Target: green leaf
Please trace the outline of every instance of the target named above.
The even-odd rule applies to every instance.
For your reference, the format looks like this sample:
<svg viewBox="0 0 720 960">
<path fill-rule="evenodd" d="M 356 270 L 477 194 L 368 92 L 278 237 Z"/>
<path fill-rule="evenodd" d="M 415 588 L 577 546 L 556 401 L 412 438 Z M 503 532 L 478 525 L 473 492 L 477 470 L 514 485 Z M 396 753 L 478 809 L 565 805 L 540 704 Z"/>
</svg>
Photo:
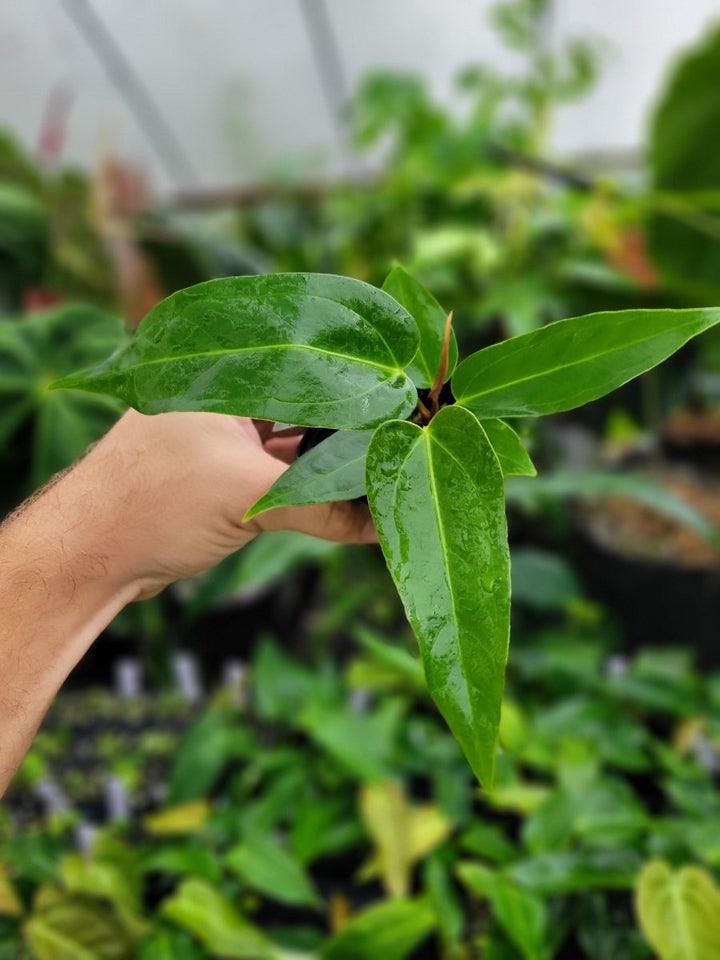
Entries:
<svg viewBox="0 0 720 960">
<path fill-rule="evenodd" d="M 289 576 L 296 569 L 319 564 L 324 558 L 339 549 L 338 545 L 312 536 L 294 531 L 277 530 L 260 534 L 238 552 L 229 556 L 217 566 L 194 580 L 195 588 L 185 602 L 184 613 L 189 620 L 201 615 L 219 601 L 232 597 L 252 596 L 268 588 L 275 582 Z"/>
<path fill-rule="evenodd" d="M 429 899 L 421 899 L 396 901 L 374 905 L 355 916 L 326 945 L 322 953 L 323 960 L 400 960 L 404 960 L 436 925 L 435 912 Z"/>
<path fill-rule="evenodd" d="M 263 960 L 273 957 L 274 951 L 270 942 L 264 934 L 242 916 L 230 901 L 212 886 L 204 881 L 195 878 L 184 880 L 174 894 L 162 903 L 161 912 L 179 926 L 193 934 L 214 955 L 221 958 L 236 958 L 240 960 Z"/>
<path fill-rule="evenodd" d="M 447 313 L 429 292 L 409 273 L 402 266 L 397 266 L 388 275 L 383 285 L 382 289 L 389 294 L 413 316 L 420 333 L 420 345 L 415 357 L 406 370 L 417 388 L 427 388 L 433 385 L 441 363 L 444 335 Z M 458 349 L 454 331 L 451 335 L 446 379 L 450 377 L 457 363 Z"/>
<path fill-rule="evenodd" d="M 54 385 L 116 395 L 147 414 L 176 410 L 210 411 L 304 425 L 346 429 L 367 429 L 390 417 L 409 415 L 416 403 L 416 391 L 403 369 L 412 359 L 418 346 L 418 331 L 410 315 L 386 294 L 361 281 L 321 274 L 281 274 L 212 280 L 175 293 L 156 306 L 140 324 L 132 341 L 91 372 L 69 377 Z"/>
<path fill-rule="evenodd" d="M 518 861 L 508 868 L 507 873 L 518 884 L 536 892 L 552 895 L 570 893 L 597 888 L 604 889 L 626 889 L 631 887 L 640 864 L 640 857 L 633 849 L 603 849 L 547 852 L 525 860 Z"/>
<path fill-rule="evenodd" d="M 86 452 L 89 445 L 109 429 L 124 408 L 115 398 L 84 395 L 76 393 L 54 394 L 47 387 L 55 379 L 71 372 L 79 366 L 97 363 L 124 340 L 124 325 L 120 319 L 94 307 L 71 304 L 48 311 L 39 312 L 22 319 L 0 319 L 0 449 L 9 443 L 25 423 L 32 437 L 32 463 L 27 485 L 34 489 Z"/>
<path fill-rule="evenodd" d="M 548 932 L 548 915 L 544 902 L 539 896 L 514 884 L 506 875 L 491 870 L 479 864 L 465 863 L 458 866 L 458 874 L 467 887 L 473 892 L 490 901 L 494 915 L 512 942 L 517 946 L 525 960 L 545 960 L 549 955 L 547 942 Z"/>
<path fill-rule="evenodd" d="M 231 759 L 237 755 L 235 734 L 236 728 L 224 714 L 218 711 L 210 710 L 198 719 L 185 734 L 178 748 L 169 780 L 168 802 L 173 805 L 205 797 L 213 788 L 222 772 Z"/>
<path fill-rule="evenodd" d="M 66 890 L 71 893 L 96 898 L 103 898 L 112 904 L 127 933 L 134 939 L 139 939 L 147 935 L 149 924 L 141 917 L 140 891 L 138 882 L 131 872 L 123 870 L 121 865 L 100 859 L 88 859 L 78 854 L 71 854 L 64 859 L 60 867 L 61 879 Z"/>
<path fill-rule="evenodd" d="M 591 498 L 622 496 L 631 498 L 650 507 L 659 513 L 688 527 L 710 542 L 717 542 L 718 531 L 711 521 L 688 502 L 656 481 L 639 475 L 598 471 L 567 471 L 540 475 L 535 479 L 515 478 L 508 481 L 505 492 L 507 502 L 528 509 L 546 500 L 573 496 Z"/>
<path fill-rule="evenodd" d="M 185 932 L 175 929 L 165 929 L 143 941 L 138 947 L 138 960 L 206 960 L 206 954 L 198 944 Z"/>
<path fill-rule="evenodd" d="M 452 405 L 441 410 L 424 429 L 405 421 L 389 421 L 377 429 L 369 448 L 367 462 L 368 497 L 384 555 L 420 645 L 428 687 L 483 786 L 491 786 L 509 637 L 509 556 L 501 468 L 482 427 L 468 411 Z"/>
<path fill-rule="evenodd" d="M 321 748 L 331 755 L 359 779 L 370 781 L 383 779 L 389 776 L 399 731 L 403 708 L 403 704 L 398 700 L 387 699 L 374 713 L 366 714 L 355 713 L 346 708 L 311 702 L 299 717 L 299 724 Z"/>
<path fill-rule="evenodd" d="M 512 551 L 512 592 L 513 602 L 517 602 L 539 610 L 565 609 L 582 596 L 582 589 L 572 567 L 559 555 L 533 547 L 517 548 Z"/>
<path fill-rule="evenodd" d="M 652 205 L 648 225 L 649 248 L 653 259 L 664 275 L 684 289 L 691 285 L 716 295 L 720 284 L 720 259 L 718 195 L 720 188 L 720 160 L 716 151 L 707 148 L 720 124 L 720 30 L 714 29 L 704 35 L 677 64 L 669 77 L 653 117 L 650 133 L 649 156 L 654 194 L 650 199 Z"/>
<path fill-rule="evenodd" d="M 335 433 L 300 457 L 283 473 L 266 494 L 257 501 L 245 514 L 244 522 L 267 510 L 283 506 L 292 506 L 354 499 L 365 494 L 365 459 L 372 431 L 345 431 Z"/>
<path fill-rule="evenodd" d="M 362 625 L 358 625 L 353 632 L 353 636 L 366 651 L 378 667 L 377 676 L 381 676 L 392 685 L 392 681 L 405 685 L 417 692 L 425 692 L 427 688 L 424 672 L 421 661 L 407 650 L 394 644 Z M 354 670 L 350 679 L 355 675 Z"/>
<path fill-rule="evenodd" d="M 220 878 L 220 866 L 215 854 L 206 846 L 174 843 L 161 846 L 153 845 L 142 859 L 141 863 L 143 872 L 157 872 L 172 876 L 194 876 L 217 882 Z"/>
<path fill-rule="evenodd" d="M 39 900 L 25 928 L 25 934 L 33 955 L 38 960 L 131 960 L 135 955 L 134 939 L 116 915 L 112 907 L 90 897 L 73 894 L 65 894 L 47 888 L 40 891 Z"/>
<path fill-rule="evenodd" d="M 636 909 L 644 935 L 662 960 L 715 960 L 720 954 L 720 890 L 708 872 L 696 866 L 685 866 L 674 872 L 664 861 L 651 861 L 645 865 L 638 877 L 636 887 Z"/>
<path fill-rule="evenodd" d="M 500 419 L 491 419 L 480 422 L 498 458 L 504 476 L 536 476 L 537 472 L 524 445 L 515 431 Z"/>
<path fill-rule="evenodd" d="M 595 314 L 558 321 L 533 332 L 492 345 L 470 356 L 458 366 L 452 380 L 452 389 L 459 405 L 467 407 L 483 420 L 487 418 L 543 415 L 571 409 L 603 396 L 664 360 L 690 339 L 720 322 L 720 309 L 692 309 L 688 310 L 631 310 Z"/>
<path fill-rule="evenodd" d="M 293 905 L 316 907 L 322 906 L 322 901 L 310 878 L 299 862 L 281 847 L 266 836 L 251 833 L 242 844 L 230 850 L 225 858 L 225 862 L 230 869 L 244 879 L 251 888 L 263 894 L 272 900 Z"/>
</svg>

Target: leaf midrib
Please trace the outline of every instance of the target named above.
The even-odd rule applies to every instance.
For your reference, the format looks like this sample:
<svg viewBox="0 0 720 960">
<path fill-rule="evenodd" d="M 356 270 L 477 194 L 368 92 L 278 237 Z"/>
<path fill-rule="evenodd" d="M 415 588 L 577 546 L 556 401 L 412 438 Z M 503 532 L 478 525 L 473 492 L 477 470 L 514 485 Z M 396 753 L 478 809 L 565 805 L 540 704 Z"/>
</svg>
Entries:
<svg viewBox="0 0 720 960">
<path fill-rule="evenodd" d="M 434 471 L 434 463 L 431 450 L 433 443 L 449 454 L 455 462 L 459 464 L 472 484 L 472 479 L 469 473 L 454 454 L 450 453 L 445 446 L 431 436 L 429 429 L 423 431 L 426 438 L 426 446 L 428 466 L 428 474 L 435 514 L 444 560 L 444 567 L 446 574 L 446 579 L 452 608 L 458 654 L 464 679 L 467 684 L 470 682 L 466 672 L 463 648 L 460 642 L 459 619 L 457 604 L 449 560 L 449 553 L 444 524 L 440 511 L 440 505 Z M 473 715 L 475 711 L 470 700 L 470 709 Z"/>
<path fill-rule="evenodd" d="M 561 371 L 619 353 L 624 353 L 627 349 L 647 342 L 657 337 L 682 331 L 693 324 L 689 323 L 666 331 L 662 334 L 653 334 L 616 347 L 610 350 L 582 357 L 577 360 L 509 381 L 472 394 L 466 394 L 457 398 L 457 404 L 463 406 L 467 402 L 512 388 L 520 384 L 533 380 L 541 380 L 546 377 Z M 474 374 L 473 381 L 487 372 L 490 368 L 511 356 L 508 352 L 503 358 L 499 358 L 479 373 Z M 708 329 L 719 321 L 715 320 L 704 329 Z M 687 337 L 680 345 L 681 347 L 691 338 Z"/>
<path fill-rule="evenodd" d="M 237 354 L 291 349 L 306 350 L 363 365 L 397 375 L 404 375 L 404 370 L 399 367 L 391 367 L 377 362 L 316 347 L 309 344 L 285 343 L 202 351 L 189 354 L 175 354 L 147 360 L 136 361 L 130 366 L 119 371 L 107 370 L 102 373 L 124 373 L 128 371 L 164 363 L 172 363 L 200 358 L 216 356 L 231 356 Z"/>
<path fill-rule="evenodd" d="M 675 915 L 676 919 L 679 943 L 683 952 L 683 956 L 690 960 L 695 960 L 698 956 L 697 952 L 694 947 L 693 940 L 688 927 L 686 915 L 686 911 L 682 895 L 682 890 L 676 878 L 674 878 L 670 885 L 670 895 L 672 910 Z"/>
</svg>

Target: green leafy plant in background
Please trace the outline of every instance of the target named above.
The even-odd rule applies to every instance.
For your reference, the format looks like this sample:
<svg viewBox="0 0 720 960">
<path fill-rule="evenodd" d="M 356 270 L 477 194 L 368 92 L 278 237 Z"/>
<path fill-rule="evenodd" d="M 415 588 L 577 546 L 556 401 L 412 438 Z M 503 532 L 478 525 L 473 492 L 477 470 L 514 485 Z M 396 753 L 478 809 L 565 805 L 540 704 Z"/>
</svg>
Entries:
<svg viewBox="0 0 720 960">
<path fill-rule="evenodd" d="M 56 378 L 82 365 L 97 362 L 125 340 L 125 329 L 121 319 L 98 308 L 87 305 L 69 304 L 20 318 L 10 317 L 0 318 L 0 459 L 24 487 L 13 489 L 5 482 L 0 493 L 0 508 L 11 506 L 83 454 L 90 444 L 106 432 L 122 411 L 123 404 L 111 397 L 55 394 L 47 389 Z"/>
<path fill-rule="evenodd" d="M 479 781 L 491 786 L 510 632 L 510 566 L 504 503 L 504 476 L 535 471 L 520 439 L 502 418 L 531 417 L 564 411 L 596 399 L 661 362 L 691 338 L 720 322 L 720 309 L 616 312 L 568 319 L 485 348 L 458 363 L 450 317 L 408 273 L 397 267 L 380 290 L 358 281 L 332 275 L 284 274 L 216 280 L 174 294 L 148 313 L 132 341 L 90 372 L 67 377 L 54 385 L 116 396 L 149 415 L 181 409 L 233 414 L 338 431 L 297 462 L 247 514 L 247 520 L 274 506 L 343 500 L 367 493 L 383 552 L 420 646 L 429 690 L 462 747 Z"/>
<path fill-rule="evenodd" d="M 482 955 L 533 958 L 568 956 L 592 960 L 649 960 L 640 929 L 661 958 L 693 958 L 717 941 L 717 888 L 710 879 L 720 865 L 720 796 L 715 776 L 697 760 L 719 747 L 720 675 L 693 670 L 687 651 L 646 651 L 627 661 L 624 674 L 604 671 L 610 639 L 570 624 L 516 637 L 501 725 L 502 754 L 494 794 L 477 791 L 457 744 L 434 714 L 409 637 L 358 629 L 358 657 L 341 670 L 328 656 L 303 664 L 267 637 L 248 662 L 246 698 L 241 706 L 221 687 L 187 730 L 168 729 L 161 808 L 141 791 L 131 821 L 116 820 L 100 829 L 90 852 L 78 857 L 72 829 L 80 810 L 97 813 L 98 802 L 28 824 L 20 783 L 7 795 L 9 823 L 0 816 L 0 956 L 54 960 L 60 943 L 69 955 L 111 960 L 164 956 L 213 957 L 376 958 L 466 960 Z M 94 690 L 94 723 L 88 710 L 91 694 L 66 694 L 52 707 L 66 719 L 31 748 L 36 760 L 52 736 L 58 743 L 46 775 L 56 779 L 82 757 L 84 784 L 92 770 L 81 731 L 105 718 L 115 730 L 123 717 L 136 739 L 123 752 L 154 757 L 146 726 L 159 707 L 157 695 L 117 702 Z M 152 766 L 144 766 L 141 780 L 153 780 Z M 366 698 L 362 711 L 354 703 L 360 690 Z"/>
</svg>

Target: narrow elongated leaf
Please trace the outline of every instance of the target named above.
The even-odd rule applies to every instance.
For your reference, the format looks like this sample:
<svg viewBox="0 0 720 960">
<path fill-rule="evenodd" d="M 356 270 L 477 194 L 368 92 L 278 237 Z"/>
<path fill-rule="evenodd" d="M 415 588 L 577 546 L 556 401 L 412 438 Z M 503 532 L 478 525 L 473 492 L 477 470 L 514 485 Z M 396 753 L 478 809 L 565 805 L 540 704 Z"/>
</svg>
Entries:
<svg viewBox="0 0 720 960">
<path fill-rule="evenodd" d="M 713 960 L 720 955 L 720 890 L 708 872 L 696 866 L 686 866 L 674 872 L 664 861 L 650 861 L 638 876 L 636 887 L 636 908 L 643 932 L 661 960 Z"/>
<path fill-rule="evenodd" d="M 536 476 L 537 471 L 526 449 L 516 432 L 502 420 L 496 419 L 483 420 L 481 424 L 498 458 L 504 476 Z"/>
<path fill-rule="evenodd" d="M 405 421 L 389 421 L 377 429 L 367 453 L 367 493 L 383 551 L 420 646 L 429 689 L 482 784 L 491 785 L 509 636 L 509 559 L 501 468 L 485 433 L 472 413 L 452 405 L 441 410 L 425 429 Z"/>
<path fill-rule="evenodd" d="M 353 499 L 365 494 L 365 460 L 368 446 L 372 435 L 371 431 L 342 431 L 332 435 L 299 458 L 283 473 L 266 494 L 253 505 L 244 517 L 244 522 L 267 510 L 282 506 L 300 505 Z"/>
<path fill-rule="evenodd" d="M 414 359 L 406 370 L 417 388 L 426 388 L 433 385 L 441 362 L 445 325 L 447 314 L 430 292 L 402 267 L 397 266 L 390 273 L 381 288 L 388 293 L 413 316 L 420 332 L 420 345 Z M 457 363 L 458 349 L 454 331 L 450 338 L 447 377 L 451 375 Z"/>
<path fill-rule="evenodd" d="M 693 337 L 720 322 L 720 309 L 691 309 L 687 310 L 632 310 L 595 314 L 558 321 L 535 331 L 490 346 L 469 357 L 458 366 L 452 380 L 452 389 L 459 405 L 467 407 L 481 418 L 543 415 L 575 408 L 606 394 L 664 360 Z"/>
<path fill-rule="evenodd" d="M 410 414 L 416 402 L 415 388 L 402 369 L 412 360 L 418 345 L 418 329 L 409 314 L 386 294 L 361 281 L 321 274 L 280 274 L 217 279 L 182 290 L 162 301 L 144 318 L 130 344 L 88 373 L 65 378 L 55 385 L 118 395 L 142 412 L 151 414 L 175 410 L 209 411 L 262 418 L 301 425 L 356 429 L 369 428 L 390 417 Z"/>
</svg>

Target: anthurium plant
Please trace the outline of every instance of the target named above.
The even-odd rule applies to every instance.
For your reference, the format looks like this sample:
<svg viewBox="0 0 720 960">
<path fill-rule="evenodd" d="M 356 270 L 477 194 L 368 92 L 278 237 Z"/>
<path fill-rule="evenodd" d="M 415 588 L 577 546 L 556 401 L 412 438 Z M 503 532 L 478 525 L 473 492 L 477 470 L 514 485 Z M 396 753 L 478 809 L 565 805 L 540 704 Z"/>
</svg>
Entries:
<svg viewBox="0 0 720 960">
<path fill-rule="evenodd" d="M 367 497 L 387 564 L 419 643 L 429 690 L 484 787 L 492 783 L 510 626 L 510 567 L 504 499 L 505 476 L 536 473 L 523 444 L 504 418 L 533 417 L 568 410 L 604 395 L 664 360 L 691 338 L 720 322 L 720 309 L 632 310 L 570 318 L 492 345 L 460 361 L 450 316 L 409 273 L 397 266 L 381 289 L 341 276 L 298 273 L 218 279 L 182 290 L 157 305 L 140 325 L 133 339 L 93 370 L 61 379 L 55 386 L 115 395 L 147 415 L 172 411 L 211 411 L 335 431 L 297 460 L 249 511 L 246 520 L 274 507 Z"/>
</svg>

